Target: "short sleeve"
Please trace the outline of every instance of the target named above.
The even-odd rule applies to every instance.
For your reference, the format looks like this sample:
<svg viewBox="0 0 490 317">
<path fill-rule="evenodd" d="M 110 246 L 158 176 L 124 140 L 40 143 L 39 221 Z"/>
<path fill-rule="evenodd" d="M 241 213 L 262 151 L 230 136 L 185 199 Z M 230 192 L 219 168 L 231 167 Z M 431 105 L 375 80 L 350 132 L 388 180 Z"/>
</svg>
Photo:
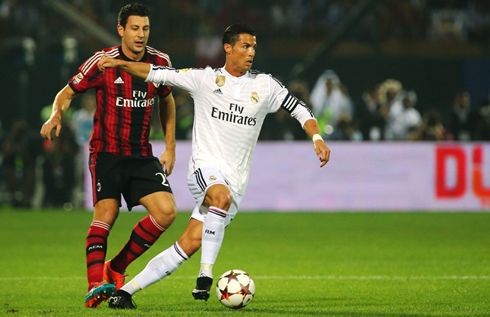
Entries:
<svg viewBox="0 0 490 317">
<path fill-rule="evenodd" d="M 100 59 L 105 53 L 102 51 L 97 52 L 91 57 L 84 62 L 78 69 L 78 73 L 71 78 L 68 83 L 71 88 L 76 92 L 83 93 L 92 88 L 94 88 L 102 85 L 103 81 L 103 73 L 100 72 L 97 65 Z"/>
<path fill-rule="evenodd" d="M 277 112 L 281 107 L 290 113 L 295 110 L 296 107 L 300 101 L 295 97 L 289 93 L 288 89 L 278 80 L 269 74 L 270 79 L 271 95 L 270 112 Z"/>
<path fill-rule="evenodd" d="M 167 96 L 171 93 L 172 89 L 172 86 L 165 85 L 161 85 L 158 87 L 157 94 L 158 96 L 163 98 Z"/>
<path fill-rule="evenodd" d="M 315 118 L 311 110 L 307 107 L 305 103 L 297 98 L 293 95 L 289 93 L 288 89 L 278 80 L 271 76 L 271 99 L 270 112 L 277 112 L 281 107 L 289 113 L 289 114 L 300 122 L 302 127 L 306 121 L 310 119 L 315 119 Z"/>
</svg>

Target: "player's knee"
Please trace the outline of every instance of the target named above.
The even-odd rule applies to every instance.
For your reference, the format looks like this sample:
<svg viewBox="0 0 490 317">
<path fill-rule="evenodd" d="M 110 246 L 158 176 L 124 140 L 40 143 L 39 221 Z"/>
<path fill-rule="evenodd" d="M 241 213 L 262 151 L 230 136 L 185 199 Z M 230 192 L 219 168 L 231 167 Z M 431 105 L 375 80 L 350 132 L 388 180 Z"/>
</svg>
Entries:
<svg viewBox="0 0 490 317">
<path fill-rule="evenodd" d="M 177 210 L 174 204 L 170 206 L 165 206 L 165 208 L 161 208 L 158 212 L 156 218 L 154 215 L 154 218 L 159 224 L 165 228 L 167 228 L 172 224 L 175 219 L 177 214 Z"/>
<path fill-rule="evenodd" d="M 171 201 L 165 203 L 161 203 L 155 206 L 155 205 L 148 209 L 151 215 L 158 224 L 164 228 L 168 228 L 172 224 L 176 217 L 177 211 L 175 203 Z"/>
<path fill-rule="evenodd" d="M 166 207 L 164 212 L 165 216 L 173 221 L 176 217 L 177 213 L 177 209 L 175 205 L 175 204 L 170 205 L 172 206 L 168 206 Z"/>
<path fill-rule="evenodd" d="M 219 191 L 221 192 L 214 193 L 212 197 L 209 197 L 209 198 L 208 202 L 209 206 L 214 206 L 221 209 L 225 210 L 229 210 L 230 207 L 232 203 L 232 196 L 230 192 L 223 191 Z"/>
<path fill-rule="evenodd" d="M 108 224 L 112 226 L 115 222 L 118 216 L 119 212 L 119 206 L 117 202 L 113 202 L 109 200 L 103 200 L 98 202 L 97 202 L 94 209 L 94 213 L 93 220 L 103 222 Z"/>
</svg>

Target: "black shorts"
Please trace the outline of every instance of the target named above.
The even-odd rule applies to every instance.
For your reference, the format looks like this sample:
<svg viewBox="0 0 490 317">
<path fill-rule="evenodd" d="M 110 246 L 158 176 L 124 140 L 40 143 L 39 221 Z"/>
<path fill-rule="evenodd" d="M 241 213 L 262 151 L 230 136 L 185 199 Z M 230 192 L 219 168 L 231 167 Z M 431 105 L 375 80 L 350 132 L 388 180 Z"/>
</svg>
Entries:
<svg viewBox="0 0 490 317">
<path fill-rule="evenodd" d="M 92 177 L 92 182 L 93 204 L 103 199 L 112 198 L 118 200 L 121 207 L 121 194 L 122 194 L 130 211 L 133 207 L 139 205 L 139 200 L 147 195 L 160 191 L 172 193 L 170 185 L 159 160 L 155 157 L 139 157 L 115 155 L 108 153 L 94 153 L 90 155 L 89 166 Z"/>
</svg>

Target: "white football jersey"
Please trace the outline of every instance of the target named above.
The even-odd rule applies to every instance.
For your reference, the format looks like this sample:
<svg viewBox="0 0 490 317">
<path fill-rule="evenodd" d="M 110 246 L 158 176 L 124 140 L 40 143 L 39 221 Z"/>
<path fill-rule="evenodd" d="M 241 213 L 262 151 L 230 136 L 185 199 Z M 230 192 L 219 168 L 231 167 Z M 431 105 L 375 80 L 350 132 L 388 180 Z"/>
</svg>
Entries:
<svg viewBox="0 0 490 317">
<path fill-rule="evenodd" d="M 231 76 L 224 68 L 214 69 L 210 67 L 203 69 L 176 69 L 152 65 L 146 81 L 179 87 L 189 91 L 194 101 L 194 119 L 192 143 L 192 154 L 189 164 L 189 176 L 201 167 L 216 167 L 222 172 L 232 190 L 241 195 L 245 193 L 249 177 L 251 164 L 257 141 L 262 125 L 267 114 L 275 112 L 281 107 L 285 109 L 303 125 L 306 120 L 315 118 L 312 113 L 303 102 L 292 96 L 280 82 L 270 75 L 254 71 L 250 71 L 240 77 Z"/>
</svg>

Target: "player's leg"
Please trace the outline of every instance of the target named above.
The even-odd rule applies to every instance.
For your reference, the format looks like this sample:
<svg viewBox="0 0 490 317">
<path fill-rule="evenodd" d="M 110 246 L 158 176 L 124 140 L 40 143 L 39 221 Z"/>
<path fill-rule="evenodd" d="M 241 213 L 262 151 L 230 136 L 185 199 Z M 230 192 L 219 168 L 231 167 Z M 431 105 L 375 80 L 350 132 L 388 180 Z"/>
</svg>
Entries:
<svg viewBox="0 0 490 317">
<path fill-rule="evenodd" d="M 201 245 L 203 225 L 203 222 L 192 217 L 191 218 L 186 228 L 182 234 L 179 238 L 177 242 L 188 257 L 190 257 L 200 249 Z"/>
<path fill-rule="evenodd" d="M 130 263 L 149 249 L 173 222 L 176 216 L 176 205 L 172 194 L 167 192 L 158 192 L 145 196 L 140 200 L 141 204 L 147 208 L 150 214 L 139 221 L 135 226 L 126 244 L 116 256 L 110 261 L 110 269 L 120 273 L 124 272 Z M 123 285 L 117 285 L 119 289 Z"/>
<path fill-rule="evenodd" d="M 182 265 L 189 258 L 182 250 L 177 242 L 159 254 L 149 261 L 146 267 L 129 282 L 115 292 L 109 300 L 109 308 L 119 308 L 128 309 L 135 308 L 131 299 L 133 294 L 157 282 L 170 275 Z"/>
<path fill-rule="evenodd" d="M 129 208 L 136 205 L 140 204 L 146 207 L 150 214 L 138 222 L 133 229 L 129 238 L 126 244 L 114 258 L 106 263 L 105 274 L 105 279 L 116 284 L 116 290 L 124 285 L 126 267 L 149 249 L 173 222 L 176 216 L 176 206 L 174 198 L 168 182 L 164 176 L 162 168 L 158 161 L 152 157 L 148 159 L 136 160 L 128 173 L 131 180 L 123 192 L 125 198 Z"/>
<path fill-rule="evenodd" d="M 153 258 L 143 270 L 114 294 L 109 300 L 109 307 L 117 309 L 132 309 L 136 308 L 132 300 L 132 295 L 137 292 L 157 282 L 173 273 L 176 270 L 192 255 L 199 250 L 201 244 L 202 226 L 202 222 L 195 219 L 191 218 L 186 228 L 176 243 Z"/>
<path fill-rule="evenodd" d="M 205 194 L 204 205 L 209 206 L 202 223 L 201 240 L 202 249 L 201 252 L 201 263 L 198 277 L 196 281 L 196 286 L 192 293 L 193 297 L 197 300 L 207 300 L 210 295 L 210 290 L 213 280 L 212 270 L 223 241 L 225 228 L 228 222 L 228 212 L 233 201 L 232 195 L 227 185 L 223 184 L 215 184 L 208 187 Z"/>
<path fill-rule="evenodd" d="M 89 228 L 86 239 L 86 258 L 88 286 L 89 293 L 86 298 L 86 307 L 97 308 L 101 302 L 109 297 L 115 290 L 114 285 L 108 285 L 103 283 L 103 272 L 107 246 L 107 239 L 110 233 L 112 227 L 117 218 L 119 210 L 119 202 L 114 199 L 105 199 L 97 202 L 95 206 L 93 220 Z"/>
<path fill-rule="evenodd" d="M 92 177 L 92 187 L 94 206 L 94 211 L 93 220 L 88 231 L 86 239 L 86 258 L 88 286 L 89 291 L 86 296 L 85 307 L 97 308 L 101 302 L 109 297 L 115 290 L 114 285 L 107 284 L 103 284 L 103 272 L 107 246 L 107 239 L 119 213 L 120 201 L 120 187 L 114 175 L 120 172 L 120 157 L 96 154 L 90 156 L 90 169 Z"/>
<path fill-rule="evenodd" d="M 201 265 L 195 288 L 192 293 L 195 299 L 202 299 L 207 300 L 209 297 L 209 292 L 212 282 L 212 268 L 215 262 L 223 240 L 225 227 L 227 226 L 233 217 L 229 215 L 229 208 L 234 205 L 234 197 L 225 178 L 217 168 L 211 167 L 204 167 L 196 170 L 188 179 L 188 186 L 197 204 L 200 208 L 194 210 L 192 217 L 197 220 L 202 221 L 203 225 L 201 237 L 202 246 L 201 257 Z M 235 212 L 232 215 L 236 214 L 237 208 L 234 208 Z M 239 205 L 235 202 L 236 207 Z"/>
<path fill-rule="evenodd" d="M 140 203 L 147 208 L 150 214 L 139 221 L 135 226 L 126 244 L 114 258 L 105 263 L 104 272 L 104 279 L 115 285 L 117 290 L 124 285 L 126 275 L 125 270 L 134 260 L 148 250 L 149 248 L 173 222 L 176 216 L 176 205 L 172 194 L 167 192 L 155 192 L 140 199 Z"/>
<path fill-rule="evenodd" d="M 212 278 L 212 267 L 214 264 L 218 255 L 224 236 L 227 213 L 232 203 L 233 199 L 231 192 L 227 186 L 222 184 L 216 184 L 211 186 L 206 190 L 205 201 L 205 205 L 208 206 L 208 212 L 203 222 L 202 241 L 201 266 L 199 276 L 206 276 Z"/>
</svg>

